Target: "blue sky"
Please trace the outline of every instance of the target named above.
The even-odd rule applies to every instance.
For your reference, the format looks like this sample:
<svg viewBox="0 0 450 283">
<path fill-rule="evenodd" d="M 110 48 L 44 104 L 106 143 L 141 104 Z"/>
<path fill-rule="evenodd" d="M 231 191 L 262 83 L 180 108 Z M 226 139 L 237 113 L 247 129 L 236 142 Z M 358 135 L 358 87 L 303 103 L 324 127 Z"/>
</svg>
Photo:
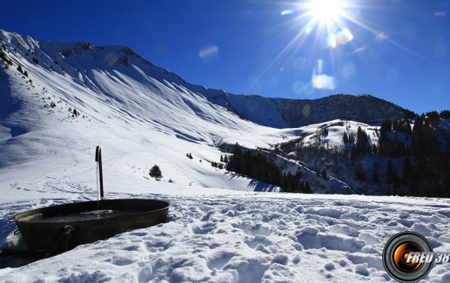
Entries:
<svg viewBox="0 0 450 283">
<path fill-rule="evenodd" d="M 84 40 L 96 46 L 109 45 L 126 45 L 153 64 L 170 70 L 191 83 L 224 90 L 236 94 L 255 94 L 268 97 L 278 97 L 298 99 L 312 99 L 338 93 L 353 94 L 369 94 L 395 103 L 420 114 L 428 111 L 450 109 L 450 0 L 396 0 L 337 1 L 318 0 L 296 1 L 242 0 L 191 0 L 143 1 L 138 0 L 108 1 L 26 1 L 16 0 L 2 3 L 3 11 L 0 21 L 0 29 L 32 36 L 36 40 L 49 41 L 53 40 L 76 41 Z"/>
</svg>

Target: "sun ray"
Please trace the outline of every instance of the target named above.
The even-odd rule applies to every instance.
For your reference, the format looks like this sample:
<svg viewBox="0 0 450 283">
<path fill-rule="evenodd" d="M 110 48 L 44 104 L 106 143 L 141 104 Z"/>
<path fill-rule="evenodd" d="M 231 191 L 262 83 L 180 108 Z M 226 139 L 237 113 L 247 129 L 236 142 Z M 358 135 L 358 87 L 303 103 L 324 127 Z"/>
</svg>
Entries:
<svg viewBox="0 0 450 283">
<path fill-rule="evenodd" d="M 311 10 L 315 17 L 317 17 L 321 20 L 328 22 L 337 18 L 341 12 L 342 6 L 342 2 L 338 0 L 316 0 L 311 2 Z"/>
<path fill-rule="evenodd" d="M 361 9 L 369 11 L 374 10 L 382 11 L 383 5 L 367 5 L 363 1 L 341 0 L 304 0 L 300 2 L 287 2 L 283 3 L 285 9 L 279 11 L 281 16 L 290 19 L 272 28 L 273 34 L 280 34 L 302 25 L 300 29 L 263 69 L 249 85 L 248 91 L 256 85 L 278 64 L 282 65 L 289 60 L 293 60 L 299 52 L 313 61 L 323 60 L 326 69 L 321 70 L 311 69 L 311 82 L 323 88 L 324 82 L 330 81 L 329 87 L 335 86 L 337 82 L 332 74 L 343 74 L 348 68 L 344 70 L 345 66 L 351 66 L 354 70 L 354 65 L 346 61 L 346 56 L 372 49 L 376 40 L 390 44 L 410 54 L 430 63 L 436 64 L 407 46 L 401 44 L 390 36 L 396 34 L 386 34 L 379 24 L 370 22 L 361 16 Z M 359 37 L 363 35 L 357 30 L 364 30 L 373 35 L 372 40 Z M 353 51 L 348 49 L 353 47 Z"/>
<path fill-rule="evenodd" d="M 318 19 L 312 18 L 310 13 L 305 13 L 296 17 L 294 21 L 298 21 L 304 18 L 311 18 L 296 35 L 283 49 L 268 65 L 256 78 L 249 86 L 249 89 L 253 88 L 262 77 L 278 62 L 289 52 L 293 49 L 295 44 L 299 46 L 296 48 L 300 48 L 307 39 L 308 33 L 309 35 L 309 30 L 311 26 L 316 26 Z"/>
<path fill-rule="evenodd" d="M 409 48 L 397 42 L 392 39 L 390 39 L 390 36 L 385 35 L 384 32 L 377 30 L 362 22 L 347 13 L 342 13 L 342 17 L 349 21 L 366 30 L 370 32 L 374 35 L 376 39 L 378 39 L 382 41 L 386 41 L 395 46 L 410 54 L 419 58 L 429 63 L 435 64 L 435 63 L 424 56 L 423 56 Z"/>
</svg>

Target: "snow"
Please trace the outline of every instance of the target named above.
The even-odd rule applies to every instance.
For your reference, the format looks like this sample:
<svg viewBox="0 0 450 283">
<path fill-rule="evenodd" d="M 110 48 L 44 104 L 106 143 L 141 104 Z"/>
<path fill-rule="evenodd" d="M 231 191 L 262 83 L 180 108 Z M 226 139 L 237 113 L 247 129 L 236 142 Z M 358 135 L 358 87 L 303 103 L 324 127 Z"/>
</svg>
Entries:
<svg viewBox="0 0 450 283">
<path fill-rule="evenodd" d="M 171 202 L 168 223 L 126 232 L 91 244 L 81 245 L 70 251 L 20 267 L 0 269 L 0 282 L 314 282 L 353 282 L 360 281 L 383 282 L 391 280 L 383 268 L 381 254 L 388 239 L 398 232 L 409 230 L 424 233 L 436 251 L 450 251 L 450 200 L 389 196 L 383 197 L 355 195 L 308 195 L 259 192 L 253 190 L 273 190 L 268 185 L 212 167 L 211 161 L 219 162 L 221 153 L 217 147 L 220 142 L 239 143 L 250 148 L 265 147 L 298 137 L 303 132 L 313 135 L 321 125 L 292 129 L 277 129 L 261 126 L 246 120 L 209 101 L 206 97 L 175 78 L 166 77 L 158 67 L 129 59 L 130 67 L 119 66 L 114 68 L 99 59 L 102 53 L 110 56 L 117 47 L 98 50 L 94 65 L 90 53 L 81 52 L 58 60 L 65 71 L 51 71 L 49 66 L 35 65 L 19 47 L 17 54 L 8 46 L 11 55 L 28 70 L 29 78 L 24 78 L 16 72 L 17 65 L 1 70 L 0 87 L 7 90 L 8 99 L 0 120 L 0 248 L 23 246 L 23 239 L 13 233 L 17 228 L 10 217 L 26 210 L 58 204 L 97 199 L 95 146 L 102 146 L 105 195 L 107 199 L 130 198 L 162 199 Z M 68 49 L 71 44 L 37 42 L 31 39 L 25 39 L 37 54 L 51 62 L 58 56 L 58 44 Z M 434 267 L 424 282 L 447 282 L 450 277 L 450 265 L 443 263 Z M 150 178 L 148 171 L 156 163 L 161 169 L 163 177 L 160 182 Z M 343 131 L 330 128 L 328 140 L 337 144 Z M 16 35 L 2 31 L 4 41 L 21 42 Z M 80 116 L 73 118 L 69 108 L 79 110 Z M 349 122 L 352 130 L 357 131 L 356 122 Z M 48 106 L 53 101 L 57 105 L 54 109 Z M 193 160 L 186 157 L 187 152 L 192 154 Z M 69 74 L 71 68 L 80 70 Z"/>
<path fill-rule="evenodd" d="M 366 281 L 383 282 L 390 279 L 382 267 L 381 256 L 384 245 L 390 236 L 401 231 L 410 230 L 422 233 L 430 240 L 436 251 L 447 251 L 450 246 L 450 235 L 447 230 L 449 213 L 448 200 L 330 195 L 300 195 L 223 192 L 211 192 L 207 189 L 194 193 L 202 196 L 193 197 L 186 187 L 185 195 L 159 194 L 145 194 L 145 197 L 163 199 L 172 202 L 169 222 L 156 226 L 127 232 L 108 239 L 81 246 L 63 254 L 18 268 L 7 268 L 2 271 L 2 280 L 14 282 L 28 282 L 39 278 L 43 282 L 95 282 L 102 281 L 153 282 L 196 282 L 200 281 L 221 282 L 319 282 L 323 281 L 346 282 Z M 431 283 L 450 276 L 448 264 L 437 264 L 428 277 Z M 23 210 L 29 203 L 20 202 L 19 208 L 17 203 L 3 204 L 4 210 Z M 114 193 L 113 197 L 136 197 L 141 195 Z M 40 202 L 47 206 L 51 200 Z"/>
</svg>

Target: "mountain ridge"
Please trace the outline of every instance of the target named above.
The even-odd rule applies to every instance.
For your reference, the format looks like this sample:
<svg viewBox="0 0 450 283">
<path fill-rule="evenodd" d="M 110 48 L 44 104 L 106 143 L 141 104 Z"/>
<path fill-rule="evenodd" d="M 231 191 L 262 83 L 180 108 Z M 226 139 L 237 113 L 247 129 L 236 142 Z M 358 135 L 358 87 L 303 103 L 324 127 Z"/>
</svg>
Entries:
<svg viewBox="0 0 450 283">
<path fill-rule="evenodd" d="M 204 187 L 227 187 L 234 186 L 247 189 L 261 186 L 246 175 L 236 179 L 232 173 L 224 173 L 218 170 L 211 174 L 208 169 L 190 164 L 178 163 L 179 150 L 196 153 L 209 163 L 220 160 L 218 145 L 226 143 L 231 144 L 238 143 L 246 148 L 265 148 L 283 156 L 274 158 L 285 174 L 304 171 L 304 179 L 315 188 L 315 192 L 344 193 L 361 182 L 349 186 L 337 177 L 340 171 L 330 172 L 330 178 L 319 179 L 319 168 L 329 169 L 328 156 L 319 161 L 313 153 L 315 148 L 320 151 L 332 151 L 337 155 L 347 156 L 351 146 L 343 140 L 345 135 L 357 135 L 359 128 L 367 132 L 370 137 L 368 144 L 373 148 L 379 141 L 379 125 L 386 119 L 398 119 L 411 112 L 389 102 L 367 95 L 356 96 L 340 94 L 313 100 L 296 100 L 231 94 L 224 91 L 187 83 L 178 76 L 148 62 L 125 46 L 96 47 L 86 42 L 42 42 L 34 40 L 30 37 L 1 31 L 1 56 L 4 67 L 0 71 L 1 104 L 0 109 L 0 168 L 24 163 L 25 161 L 47 159 L 56 153 L 74 160 L 72 164 L 76 164 L 80 158 L 71 157 L 82 154 L 85 144 L 104 143 L 129 156 L 127 149 L 118 149 L 122 144 L 128 147 L 135 147 L 147 157 L 166 163 L 166 155 L 172 157 L 165 167 L 184 176 L 198 175 L 192 171 L 210 174 L 209 180 L 198 179 L 189 183 L 197 183 Z M 286 142 L 293 145 L 292 149 L 281 153 L 275 150 Z M 307 160 L 298 160 L 304 150 L 310 153 Z M 70 150 L 60 146 L 69 141 L 76 150 Z M 369 172 L 375 166 L 372 161 L 366 167 Z M 154 153 L 155 148 L 164 150 L 164 154 Z M 142 160 L 140 166 L 145 168 L 149 165 Z M 21 154 L 31 148 L 33 153 Z M 133 177 L 142 178 L 141 172 Z"/>
<path fill-rule="evenodd" d="M 338 119 L 347 119 L 367 123 L 380 123 L 382 119 L 400 119 L 405 115 L 406 110 L 395 104 L 367 95 L 346 95 L 340 94 L 314 99 L 295 99 L 262 97 L 257 95 L 230 94 L 223 90 L 212 89 L 199 85 L 190 84 L 177 75 L 165 69 L 154 65 L 136 53 L 129 47 L 120 45 L 114 46 L 94 46 L 84 41 L 75 42 L 53 41 L 37 41 L 29 36 L 25 36 L 0 30 L 2 40 L 15 45 L 20 52 L 28 54 L 25 58 L 29 61 L 36 57 L 47 70 L 70 75 L 88 82 L 91 80 L 85 76 L 85 71 L 78 61 L 84 60 L 93 69 L 109 69 L 138 66 L 146 74 L 163 81 L 173 82 L 203 96 L 210 101 L 231 111 L 244 118 L 260 125 L 278 128 L 291 128 Z"/>
</svg>

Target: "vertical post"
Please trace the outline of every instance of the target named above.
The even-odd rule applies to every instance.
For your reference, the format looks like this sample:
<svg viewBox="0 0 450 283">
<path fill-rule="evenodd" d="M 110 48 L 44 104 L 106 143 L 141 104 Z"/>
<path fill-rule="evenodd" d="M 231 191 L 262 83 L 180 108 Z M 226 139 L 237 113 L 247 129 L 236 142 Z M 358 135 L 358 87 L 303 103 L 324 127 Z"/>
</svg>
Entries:
<svg viewBox="0 0 450 283">
<path fill-rule="evenodd" d="M 99 173 L 100 191 L 100 198 L 102 199 L 104 198 L 103 181 L 102 163 L 101 150 L 100 146 L 97 146 L 96 151 L 95 161 L 98 162 L 99 162 Z"/>
</svg>

